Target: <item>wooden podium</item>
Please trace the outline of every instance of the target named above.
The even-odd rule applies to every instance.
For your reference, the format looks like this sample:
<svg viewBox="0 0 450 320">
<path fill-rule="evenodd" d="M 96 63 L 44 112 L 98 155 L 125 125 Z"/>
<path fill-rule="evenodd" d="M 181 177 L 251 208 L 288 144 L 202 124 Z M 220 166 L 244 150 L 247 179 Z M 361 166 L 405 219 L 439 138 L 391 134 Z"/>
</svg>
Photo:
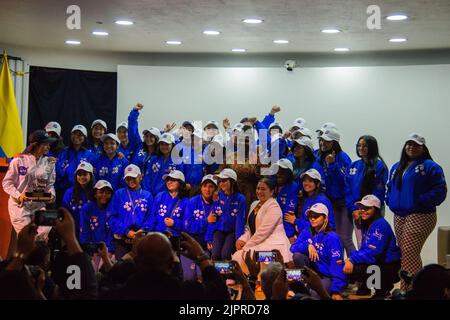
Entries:
<svg viewBox="0 0 450 320">
<path fill-rule="evenodd" d="M 12 230 L 12 226 L 10 220 L 8 209 L 8 199 L 9 197 L 4 191 L 2 186 L 0 189 L 0 256 L 3 260 L 7 258 L 11 237 Z M 0 158 L 0 182 L 2 182 L 7 170 L 8 166 L 5 158 Z"/>
</svg>

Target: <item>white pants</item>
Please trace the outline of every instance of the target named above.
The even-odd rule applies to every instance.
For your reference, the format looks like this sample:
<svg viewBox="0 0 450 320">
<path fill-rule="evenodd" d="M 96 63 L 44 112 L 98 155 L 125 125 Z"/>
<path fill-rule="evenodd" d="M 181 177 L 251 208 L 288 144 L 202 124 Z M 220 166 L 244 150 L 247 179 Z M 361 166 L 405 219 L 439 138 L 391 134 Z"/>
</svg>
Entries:
<svg viewBox="0 0 450 320">
<path fill-rule="evenodd" d="M 10 197 L 8 201 L 8 209 L 10 217 L 11 223 L 17 235 L 18 235 L 21 230 L 32 221 L 34 211 L 39 210 L 45 210 L 45 204 L 40 202 L 28 203 L 25 204 L 21 207 Z M 48 239 L 48 235 L 52 227 L 46 226 L 39 226 L 37 232 L 36 240 L 42 241 L 46 241 Z"/>
</svg>

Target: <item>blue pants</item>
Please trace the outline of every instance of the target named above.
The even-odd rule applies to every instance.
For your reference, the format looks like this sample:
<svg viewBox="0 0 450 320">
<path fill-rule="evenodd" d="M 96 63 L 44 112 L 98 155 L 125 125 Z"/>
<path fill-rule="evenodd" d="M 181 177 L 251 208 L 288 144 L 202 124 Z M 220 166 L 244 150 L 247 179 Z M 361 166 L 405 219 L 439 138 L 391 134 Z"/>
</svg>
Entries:
<svg viewBox="0 0 450 320">
<path fill-rule="evenodd" d="M 222 231 L 216 231 L 213 237 L 213 241 L 212 258 L 214 261 L 223 260 L 231 260 L 231 256 L 234 252 L 235 246 L 235 232 L 231 232 L 227 233 Z"/>
<path fill-rule="evenodd" d="M 315 267 L 313 263 L 310 261 L 308 256 L 301 253 L 295 252 L 297 253 L 293 253 L 293 260 L 296 268 L 303 268 L 306 266 L 318 272 L 321 277 L 321 281 L 324 288 L 329 292 L 330 292 L 331 286 L 331 279 L 326 277 L 322 276 Z M 320 298 L 318 294 L 314 291 L 313 292 L 312 290 L 311 295 L 316 298 Z"/>
</svg>

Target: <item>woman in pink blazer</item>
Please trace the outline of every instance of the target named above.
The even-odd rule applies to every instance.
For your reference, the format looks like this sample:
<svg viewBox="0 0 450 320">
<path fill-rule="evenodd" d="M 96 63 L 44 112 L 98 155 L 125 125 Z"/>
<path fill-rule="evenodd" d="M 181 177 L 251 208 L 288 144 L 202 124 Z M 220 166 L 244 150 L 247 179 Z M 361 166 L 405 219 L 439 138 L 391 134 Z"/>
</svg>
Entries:
<svg viewBox="0 0 450 320">
<path fill-rule="evenodd" d="M 275 183 L 266 178 L 262 178 L 258 183 L 256 191 L 258 200 L 252 203 L 250 207 L 245 233 L 236 241 L 236 251 L 231 258 L 238 262 L 245 273 L 249 272 L 244 262 L 245 254 L 249 251 L 264 251 L 279 250 L 285 263 L 292 262 L 292 254 L 290 251 L 290 242 L 286 235 L 283 225 L 282 211 L 277 201 L 273 197 L 275 187 Z"/>
</svg>

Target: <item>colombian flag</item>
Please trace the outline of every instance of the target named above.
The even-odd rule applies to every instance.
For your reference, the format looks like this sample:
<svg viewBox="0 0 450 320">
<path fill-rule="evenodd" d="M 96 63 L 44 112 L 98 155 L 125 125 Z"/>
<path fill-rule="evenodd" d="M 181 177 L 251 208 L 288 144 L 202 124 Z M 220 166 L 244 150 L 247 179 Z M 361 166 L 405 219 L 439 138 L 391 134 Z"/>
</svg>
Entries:
<svg viewBox="0 0 450 320">
<path fill-rule="evenodd" d="M 6 157 L 11 158 L 16 154 L 22 152 L 24 148 L 22 130 L 19 118 L 17 106 L 10 74 L 6 52 L 4 52 L 2 60 L 2 67 L 0 73 L 0 157 Z"/>
</svg>

